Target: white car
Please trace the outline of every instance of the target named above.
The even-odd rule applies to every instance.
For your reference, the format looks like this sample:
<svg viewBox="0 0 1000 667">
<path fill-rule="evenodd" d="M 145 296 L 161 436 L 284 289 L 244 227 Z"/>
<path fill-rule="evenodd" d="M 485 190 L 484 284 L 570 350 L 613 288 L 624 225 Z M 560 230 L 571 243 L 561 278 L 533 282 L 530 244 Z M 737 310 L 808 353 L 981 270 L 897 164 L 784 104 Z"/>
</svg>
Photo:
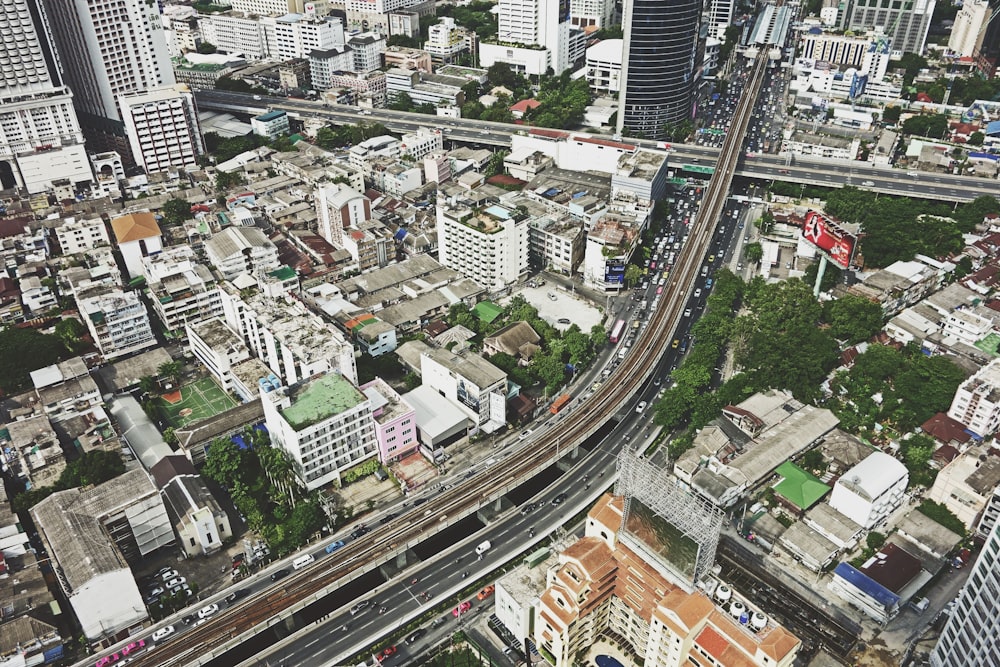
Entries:
<svg viewBox="0 0 1000 667">
<path fill-rule="evenodd" d="M 175 570 L 171 569 L 161 574 L 162 581 L 166 582 L 179 576 L 179 573 Z"/>
<path fill-rule="evenodd" d="M 531 435 L 532 431 L 532 429 L 528 429 L 524 431 L 519 435 L 519 440 L 523 440 L 527 438 Z"/>
<path fill-rule="evenodd" d="M 198 611 L 198 617 L 201 619 L 206 619 L 216 614 L 219 610 L 219 606 L 213 603 L 204 607 Z"/>
<path fill-rule="evenodd" d="M 636 413 L 638 414 L 642 414 L 646 408 L 647 407 L 647 403 L 646 401 L 642 401 L 637 405 L 636 409 Z"/>
<path fill-rule="evenodd" d="M 175 633 L 175 629 L 173 625 L 169 625 L 155 631 L 152 635 L 152 640 L 155 642 L 159 642 L 164 640 L 170 637 Z"/>
<path fill-rule="evenodd" d="M 182 577 L 176 577 L 165 583 L 165 585 L 168 589 L 172 589 L 180 586 L 186 583 L 186 578 Z"/>
</svg>

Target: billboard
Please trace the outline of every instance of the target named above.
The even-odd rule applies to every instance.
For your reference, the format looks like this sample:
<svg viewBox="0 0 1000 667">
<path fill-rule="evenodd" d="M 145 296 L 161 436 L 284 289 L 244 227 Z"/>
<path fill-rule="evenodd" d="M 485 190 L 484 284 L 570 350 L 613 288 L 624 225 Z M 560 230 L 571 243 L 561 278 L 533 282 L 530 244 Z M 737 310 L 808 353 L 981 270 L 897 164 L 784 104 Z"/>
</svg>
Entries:
<svg viewBox="0 0 1000 667">
<path fill-rule="evenodd" d="M 624 284 L 624 278 L 626 262 L 620 259 L 610 259 L 606 261 L 605 267 L 605 283 Z"/>
<path fill-rule="evenodd" d="M 637 539 L 666 565 L 688 583 L 693 583 L 696 579 L 696 566 L 701 545 L 685 533 L 683 529 L 662 516 L 637 498 L 631 496 L 623 529 Z"/>
<path fill-rule="evenodd" d="M 805 218 L 802 231 L 803 237 L 810 243 L 825 253 L 832 262 L 843 269 L 849 268 L 857 243 L 857 237 L 848 232 L 831 219 L 816 211 L 809 211 Z"/>
</svg>

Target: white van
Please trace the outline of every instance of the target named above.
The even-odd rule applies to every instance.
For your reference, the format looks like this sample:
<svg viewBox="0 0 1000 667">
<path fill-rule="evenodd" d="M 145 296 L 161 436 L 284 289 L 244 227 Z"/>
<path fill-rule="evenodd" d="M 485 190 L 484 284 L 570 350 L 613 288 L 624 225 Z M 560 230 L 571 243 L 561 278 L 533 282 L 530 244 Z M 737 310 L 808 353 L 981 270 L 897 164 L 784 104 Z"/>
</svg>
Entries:
<svg viewBox="0 0 1000 667">
<path fill-rule="evenodd" d="M 488 539 L 480 544 L 476 547 L 475 551 L 478 556 L 482 555 L 492 547 L 491 543 Z"/>
<path fill-rule="evenodd" d="M 293 561 L 293 569 L 298 570 L 307 566 L 315 560 L 313 556 L 309 554 L 301 556 Z"/>
</svg>

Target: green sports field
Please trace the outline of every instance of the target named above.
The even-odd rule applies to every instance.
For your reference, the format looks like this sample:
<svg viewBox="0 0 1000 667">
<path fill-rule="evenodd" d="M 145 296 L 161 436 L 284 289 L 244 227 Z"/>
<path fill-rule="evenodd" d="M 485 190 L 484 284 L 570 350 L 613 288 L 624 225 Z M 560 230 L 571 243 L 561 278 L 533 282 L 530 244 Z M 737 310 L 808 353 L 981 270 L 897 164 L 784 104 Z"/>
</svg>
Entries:
<svg viewBox="0 0 1000 667">
<path fill-rule="evenodd" d="M 180 397 L 176 393 L 169 393 L 156 399 L 156 404 L 164 421 L 174 428 L 182 427 L 190 423 L 216 415 L 237 406 L 236 401 L 230 397 L 216 384 L 212 378 L 204 378 L 191 384 L 183 386 L 179 391 Z"/>
</svg>

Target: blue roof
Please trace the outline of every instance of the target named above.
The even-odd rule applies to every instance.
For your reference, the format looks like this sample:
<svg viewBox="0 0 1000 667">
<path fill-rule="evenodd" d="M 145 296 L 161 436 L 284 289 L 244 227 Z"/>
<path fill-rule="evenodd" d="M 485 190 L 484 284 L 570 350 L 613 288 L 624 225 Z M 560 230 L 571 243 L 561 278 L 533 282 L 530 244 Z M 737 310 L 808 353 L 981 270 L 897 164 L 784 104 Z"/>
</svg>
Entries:
<svg viewBox="0 0 1000 667">
<path fill-rule="evenodd" d="M 267 112 L 256 117 L 256 119 L 262 122 L 266 122 L 278 119 L 286 115 L 285 111 L 274 110 L 274 111 Z"/>
<path fill-rule="evenodd" d="M 407 230 L 404 228 L 399 228 L 395 233 L 393 237 L 397 241 L 401 240 L 405 238 L 407 234 Z"/>
<path fill-rule="evenodd" d="M 834 569 L 834 574 L 840 577 L 885 607 L 890 608 L 898 604 L 900 597 L 855 568 L 848 563 L 842 562 Z"/>
<path fill-rule="evenodd" d="M 986 127 L 986 134 L 991 136 L 996 135 L 1000 135 L 1000 120 L 994 121 L 988 123 Z"/>
<path fill-rule="evenodd" d="M 989 153 L 979 152 L 970 152 L 968 155 L 969 158 L 983 159 L 987 159 L 995 161 L 1000 160 L 1000 156 Z"/>
</svg>

